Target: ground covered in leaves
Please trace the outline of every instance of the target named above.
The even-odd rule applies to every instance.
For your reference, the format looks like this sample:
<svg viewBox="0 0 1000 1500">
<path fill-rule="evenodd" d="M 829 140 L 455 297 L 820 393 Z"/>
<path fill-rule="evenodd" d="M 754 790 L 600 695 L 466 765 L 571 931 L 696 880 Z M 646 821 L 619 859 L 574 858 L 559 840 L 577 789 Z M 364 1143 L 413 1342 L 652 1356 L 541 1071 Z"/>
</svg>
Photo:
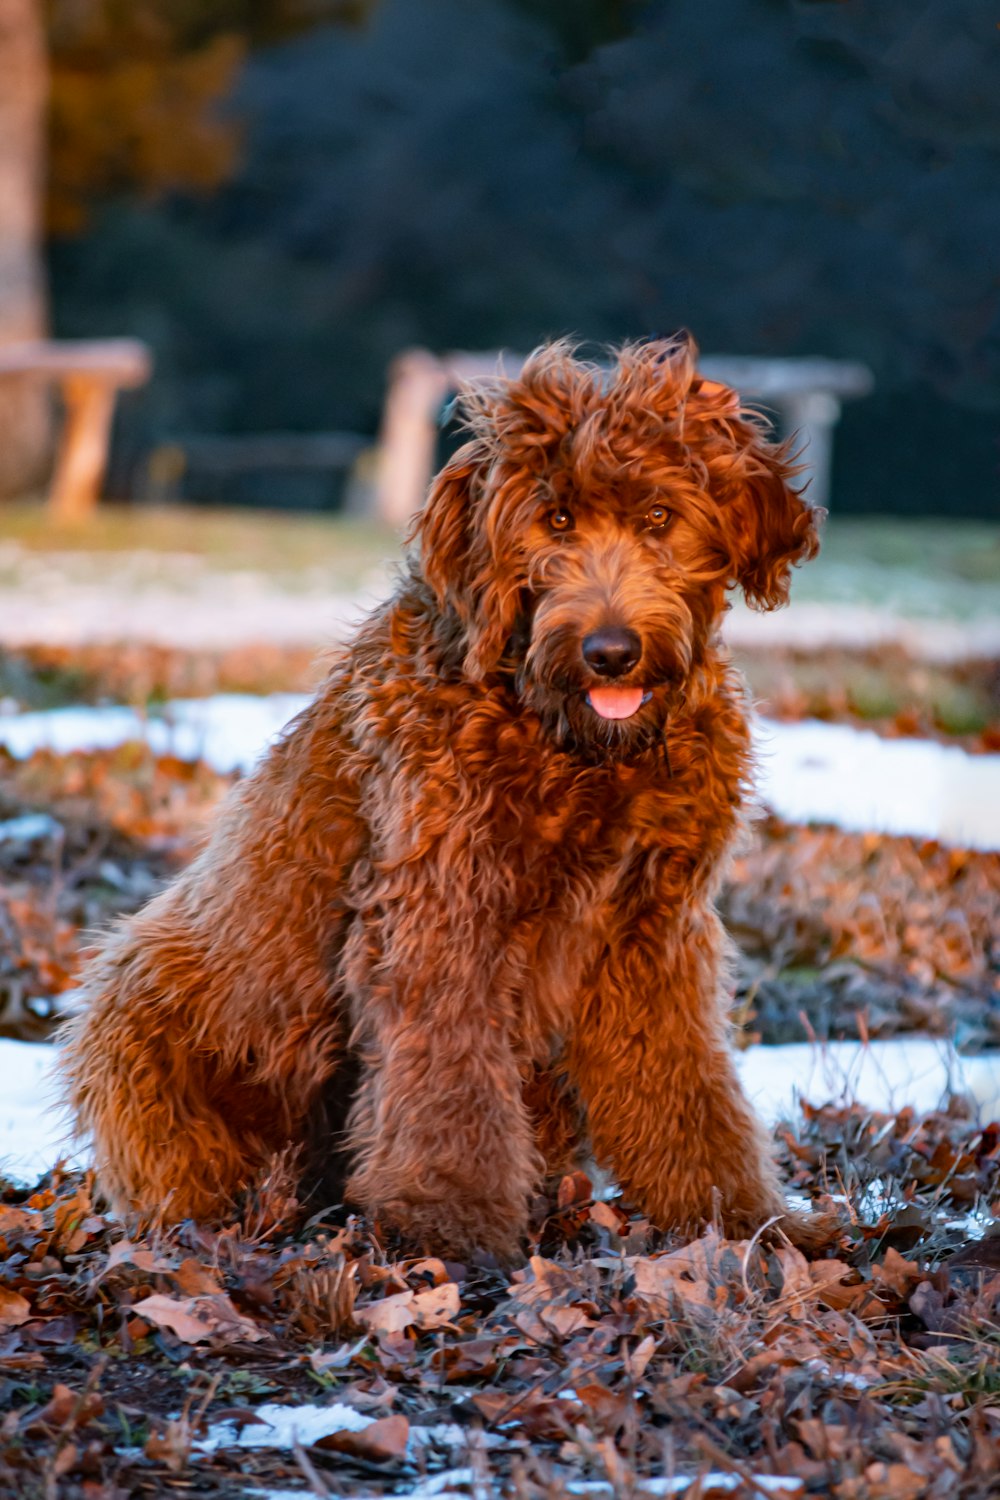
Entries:
<svg viewBox="0 0 1000 1500">
<path fill-rule="evenodd" d="M 272 1197 L 249 1207 L 242 1222 L 212 1236 L 188 1224 L 166 1234 L 115 1224 L 103 1215 L 88 1178 L 55 1175 L 28 1191 L 0 1183 L 0 1494 L 26 1499 L 113 1500 L 128 1496 L 283 1494 L 513 1493 L 533 1500 L 596 1490 L 621 1498 L 684 1476 L 712 1476 L 689 1493 L 818 1495 L 854 1500 L 995 1496 L 1000 1463 L 1000 1237 L 985 1205 L 1000 1194 L 1000 1126 L 976 1127 L 959 1106 L 924 1119 L 817 1110 L 778 1134 L 787 1179 L 832 1219 L 828 1245 L 810 1262 L 784 1241 L 727 1242 L 712 1232 L 690 1245 L 666 1240 L 612 1202 L 595 1201 L 582 1173 L 563 1180 L 553 1201 L 538 1200 L 527 1263 L 514 1269 L 397 1258 L 370 1225 Z"/>
</svg>

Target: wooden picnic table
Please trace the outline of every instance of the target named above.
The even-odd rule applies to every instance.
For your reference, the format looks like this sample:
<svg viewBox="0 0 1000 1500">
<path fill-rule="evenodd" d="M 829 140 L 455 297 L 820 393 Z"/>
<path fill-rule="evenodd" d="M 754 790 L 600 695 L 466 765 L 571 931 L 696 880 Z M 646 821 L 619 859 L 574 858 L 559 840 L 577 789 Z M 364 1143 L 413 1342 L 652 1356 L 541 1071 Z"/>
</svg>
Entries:
<svg viewBox="0 0 1000 1500">
<path fill-rule="evenodd" d="M 119 390 L 137 388 L 148 381 L 153 365 L 149 347 L 139 340 L 123 338 L 89 341 L 13 341 L 0 344 L 0 377 L 9 376 L 42 378 L 59 386 L 66 413 L 49 495 L 49 509 L 55 522 L 76 523 L 88 519 L 98 502 L 107 464 L 115 401 Z"/>
</svg>

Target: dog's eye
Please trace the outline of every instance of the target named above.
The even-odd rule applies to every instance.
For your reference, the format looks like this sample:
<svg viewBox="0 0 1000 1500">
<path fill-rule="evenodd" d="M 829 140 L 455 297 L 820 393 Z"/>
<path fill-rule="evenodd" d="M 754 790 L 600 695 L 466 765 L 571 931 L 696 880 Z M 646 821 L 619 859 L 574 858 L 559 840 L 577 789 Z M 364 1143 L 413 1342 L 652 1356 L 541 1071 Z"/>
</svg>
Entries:
<svg viewBox="0 0 1000 1500">
<path fill-rule="evenodd" d="M 550 512 L 548 518 L 550 529 L 555 532 L 563 533 L 572 530 L 574 526 L 574 521 L 572 516 L 567 510 L 560 508 Z"/>
<path fill-rule="evenodd" d="M 653 505 L 648 510 L 645 518 L 647 525 L 650 529 L 659 529 L 665 526 L 670 517 L 670 513 L 663 505 Z"/>
</svg>

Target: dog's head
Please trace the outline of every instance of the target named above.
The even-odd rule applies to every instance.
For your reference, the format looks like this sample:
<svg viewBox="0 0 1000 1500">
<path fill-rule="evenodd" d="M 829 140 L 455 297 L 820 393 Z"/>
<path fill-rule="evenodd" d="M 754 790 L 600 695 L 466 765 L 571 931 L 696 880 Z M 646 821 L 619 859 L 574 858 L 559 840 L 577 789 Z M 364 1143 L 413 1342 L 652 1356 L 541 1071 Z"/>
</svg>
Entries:
<svg viewBox="0 0 1000 1500">
<path fill-rule="evenodd" d="M 472 437 L 436 478 L 415 528 L 424 578 L 462 633 L 465 673 L 478 681 L 504 671 L 560 743 L 588 754 L 627 754 L 645 747 L 658 733 L 718 626 L 728 588 L 738 583 L 753 606 L 770 610 L 788 599 L 790 566 L 816 553 L 818 514 L 795 489 L 788 446 L 771 442 L 761 419 L 743 409 L 734 391 L 698 377 L 695 347 L 686 335 L 667 341 L 622 347 L 610 368 L 582 362 L 565 343 L 546 346 L 530 357 L 519 378 L 469 392 L 464 402 Z"/>
</svg>

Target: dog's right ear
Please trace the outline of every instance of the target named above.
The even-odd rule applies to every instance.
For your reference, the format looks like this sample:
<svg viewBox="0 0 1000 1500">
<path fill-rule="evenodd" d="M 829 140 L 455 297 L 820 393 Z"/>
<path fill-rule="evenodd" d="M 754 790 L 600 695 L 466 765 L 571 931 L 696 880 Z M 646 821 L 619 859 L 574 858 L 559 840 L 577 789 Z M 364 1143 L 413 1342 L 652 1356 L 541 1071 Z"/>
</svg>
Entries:
<svg viewBox="0 0 1000 1500">
<path fill-rule="evenodd" d="M 469 624 L 471 605 L 467 590 L 470 565 L 472 509 L 480 490 L 484 455 L 482 444 L 475 440 L 464 445 L 433 480 L 426 502 L 414 522 L 410 536 L 418 541 L 423 576 L 433 591 L 441 608 L 454 610 L 465 625 Z"/>
<path fill-rule="evenodd" d="M 515 628 L 520 597 L 518 575 L 499 566 L 493 550 L 488 520 L 483 511 L 484 491 L 491 462 L 491 451 L 480 437 L 464 445 L 433 481 L 425 506 L 415 522 L 411 535 L 418 540 L 422 572 L 443 612 L 450 612 L 458 619 L 465 638 L 464 670 L 474 680 L 482 680 L 500 661 Z"/>
</svg>

